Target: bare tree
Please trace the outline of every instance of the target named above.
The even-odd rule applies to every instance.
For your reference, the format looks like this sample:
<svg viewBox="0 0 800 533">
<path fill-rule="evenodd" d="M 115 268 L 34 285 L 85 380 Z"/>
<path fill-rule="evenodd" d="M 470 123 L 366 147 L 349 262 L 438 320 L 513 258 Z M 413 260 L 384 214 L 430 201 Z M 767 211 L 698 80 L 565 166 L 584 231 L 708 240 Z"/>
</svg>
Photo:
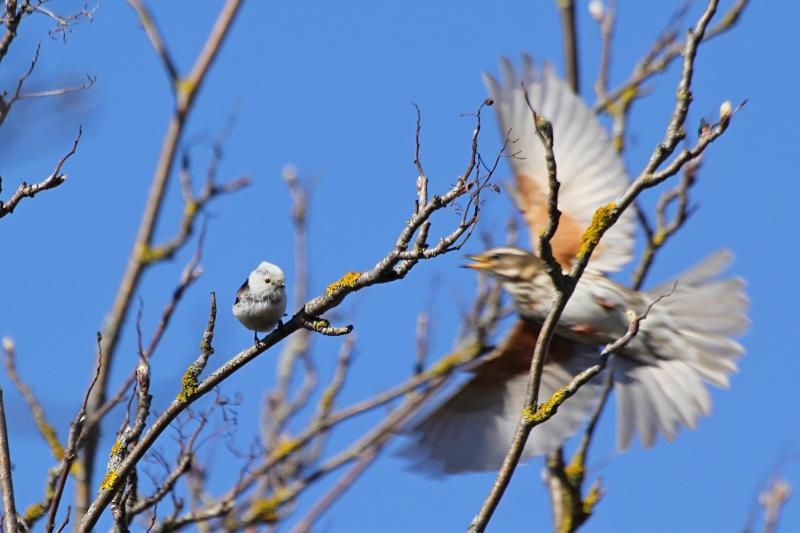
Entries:
<svg viewBox="0 0 800 533">
<path fill-rule="evenodd" d="M 422 114 L 418 106 L 413 159 L 414 174 L 409 181 L 407 203 L 413 206 L 369 269 L 348 272 L 329 282 L 322 294 L 311 295 L 308 268 L 309 215 L 314 187 L 292 166 L 284 170 L 294 231 L 296 276 L 291 301 L 295 312 L 264 338 L 234 353 L 215 354 L 216 296 L 211 294 L 205 328 L 197 332 L 200 349 L 182 377 L 179 394 L 160 412 L 153 408 L 150 365 L 184 295 L 201 275 L 207 206 L 221 196 L 236 193 L 250 185 L 247 176 L 220 180 L 220 163 L 228 128 L 214 140 L 199 192 L 185 127 L 244 2 L 226 0 L 189 71 L 182 73 L 170 50 L 170 32 L 162 32 L 153 13 L 142 0 L 127 0 L 164 69 L 173 104 L 138 229 L 106 323 L 97 334 L 96 362 L 83 390 L 71 392 L 82 399 L 65 442 L 59 439 L 41 404 L 17 370 L 13 340 L 3 339 L 7 374 L 26 401 L 53 458 L 41 500 L 20 513 L 14 502 L 10 447 L 0 393 L 0 472 L 5 530 L 64 529 L 70 521 L 76 531 L 92 531 L 104 515 L 117 531 L 128 531 L 135 524 L 149 531 L 243 529 L 261 525 L 277 527 L 293 520 L 295 532 L 312 531 L 322 515 L 375 462 L 389 442 L 460 369 L 501 363 L 514 339 L 512 334 L 493 345 L 502 318 L 510 314 L 499 284 L 480 277 L 474 301 L 464 313 L 462 333 L 452 351 L 434 357 L 428 343 L 430 317 L 423 310 L 417 318 L 417 358 L 411 375 L 369 398 L 341 407 L 338 397 L 348 382 L 358 325 L 346 324 L 340 305 L 354 294 L 387 283 L 399 283 L 422 263 L 456 252 L 475 234 L 487 193 L 500 191 L 492 179 L 502 157 L 514 157 L 512 134 L 506 134 L 500 154 L 482 154 L 482 116 L 494 101 L 476 102 L 471 135 L 465 135 L 463 171 L 441 190 L 432 191 L 421 151 Z M 593 2 L 592 13 L 601 29 L 601 67 L 596 80 L 594 112 L 612 118 L 614 148 L 622 153 L 631 105 L 644 94 L 643 84 L 675 62 L 682 63 L 674 107 L 650 159 L 615 202 L 597 208 L 588 227 L 580 227 L 580 247 L 565 264 L 554 242 L 560 223 L 558 162 L 553 152 L 560 132 L 529 103 L 537 139 L 546 155 L 548 188 L 541 209 L 547 224 L 533 239 L 555 290 L 551 309 L 522 357 L 529 379 L 524 404 L 519 405 L 517 429 L 494 484 L 468 530 L 484 531 L 505 491 L 533 429 L 549 420 L 587 384 L 603 386 L 573 459 L 565 461 L 563 447 L 548 455 L 546 473 L 557 531 L 573 531 L 588 520 L 602 493 L 599 481 L 586 491 L 586 462 L 595 427 L 613 387 L 613 379 L 600 377 L 612 357 L 635 338 L 651 310 L 671 293 L 655 298 L 640 312 L 628 313 L 628 331 L 603 347 L 595 360 L 564 380 L 553 394 L 540 398 L 541 377 L 560 317 L 594 253 L 620 218 L 634 213 L 648 241 L 629 287 L 639 290 L 656 255 L 692 214 L 690 196 L 706 149 L 724 134 L 741 106 L 722 101 L 719 116 L 690 141 L 686 132 L 695 60 L 704 43 L 734 26 L 748 1 L 739 0 L 719 17 L 716 0 L 710 0 L 700 19 L 682 37 L 680 16 L 671 23 L 618 87 L 610 89 L 609 71 L 616 5 Z M 223 395 L 217 387 L 264 352 L 278 352 L 275 365 L 277 381 L 266 397 L 258 438 L 247 450 L 228 448 L 230 464 L 238 468 L 237 480 L 221 491 L 210 488 L 211 469 L 198 456 L 201 448 L 236 431 L 235 399 Z M 168 261 L 194 244 L 194 250 L 152 332 L 145 332 L 136 305 L 143 273 Z M 0 63 L 29 16 L 45 16 L 55 21 L 54 33 L 63 34 L 94 14 L 89 6 L 70 16 L 56 15 L 45 0 L 6 0 Z M 24 199 L 64 184 L 63 168 L 78 149 L 82 129 L 78 126 L 75 142 L 43 180 L 30 185 L 23 180 L 8 200 L 0 203 L 0 218 L 13 212 Z M 569 84 L 577 93 L 580 55 L 573 2 L 559 1 Z M 0 98 L 0 127 L 14 104 L 27 98 L 59 95 L 91 87 L 94 81 L 44 92 L 26 93 L 23 87 L 36 68 L 38 49 L 29 69 Z M 325 446 L 332 431 L 357 415 L 384 409 L 384 416 L 335 454 Z M 158 243 L 154 232 L 165 211 L 165 191 L 170 180 L 178 180 L 185 205 L 172 237 Z M 314 340 L 317 335 L 343 337 L 334 374 L 322 378 L 313 361 Z M 118 341 L 125 330 L 136 331 L 138 361 L 120 384 L 112 384 L 112 367 L 122 364 Z M 301 516 L 294 516 L 297 502 L 320 480 L 336 476 L 336 482 Z M 669 184 L 652 216 L 636 205 L 642 191 Z M 789 493 L 773 487 L 763 503 L 774 520 Z M 109 451 L 101 448 L 100 429 L 117 427 L 116 441 Z M 512 221 L 505 237 L 510 245 L 517 241 L 517 229 Z M 161 448 L 167 429 L 175 437 L 172 447 Z"/>
</svg>

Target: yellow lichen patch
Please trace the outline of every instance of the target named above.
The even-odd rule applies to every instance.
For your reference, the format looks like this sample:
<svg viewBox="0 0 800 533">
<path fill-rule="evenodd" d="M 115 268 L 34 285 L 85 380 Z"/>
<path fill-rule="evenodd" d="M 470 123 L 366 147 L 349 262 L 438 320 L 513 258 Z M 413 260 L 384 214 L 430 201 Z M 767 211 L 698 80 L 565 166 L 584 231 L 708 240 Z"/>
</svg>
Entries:
<svg viewBox="0 0 800 533">
<path fill-rule="evenodd" d="M 574 532 L 578 528 L 574 525 L 575 521 L 571 511 L 571 506 L 566 504 L 568 511 L 562 519 L 561 526 L 559 530 L 560 533 L 570 533 Z M 565 496 L 565 498 L 569 498 L 569 496 Z"/>
<path fill-rule="evenodd" d="M 332 387 L 328 387 L 323 393 L 320 402 L 320 408 L 321 412 L 326 413 L 330 412 L 333 402 L 336 391 L 336 389 Z"/>
<path fill-rule="evenodd" d="M 61 461 L 64 456 L 64 450 L 58 439 L 54 428 L 42 419 L 37 421 L 37 424 L 54 457 L 57 461 Z"/>
<path fill-rule="evenodd" d="M 275 450 L 273 451 L 272 456 L 275 460 L 280 460 L 284 458 L 296 450 L 300 443 L 299 439 L 287 439 L 278 444 Z"/>
<path fill-rule="evenodd" d="M 618 98 L 610 102 L 606 106 L 606 110 L 609 115 L 614 116 L 618 116 L 624 114 L 625 111 L 636 98 L 641 95 L 638 85 L 631 85 L 624 90 L 619 96 Z"/>
<path fill-rule="evenodd" d="M 613 215 L 617 207 L 616 203 L 613 202 L 597 209 L 594 214 L 590 225 L 584 232 L 581 238 L 581 242 L 577 257 L 581 259 L 597 246 L 603 234 L 612 223 Z"/>
<path fill-rule="evenodd" d="M 632 85 L 623 91 L 619 99 L 623 107 L 624 108 L 628 106 L 632 101 L 640 95 L 639 87 L 636 85 Z"/>
<path fill-rule="evenodd" d="M 446 356 L 438 361 L 428 369 L 428 374 L 431 376 L 440 376 L 450 371 L 451 370 L 462 361 L 462 355 L 459 351 Z"/>
<path fill-rule="evenodd" d="M 278 507 L 284 503 L 287 495 L 285 490 L 279 489 L 272 497 L 256 500 L 252 505 L 250 510 L 253 520 L 259 522 L 273 523 L 279 520 L 279 516 L 277 511 Z"/>
<path fill-rule="evenodd" d="M 363 274 L 360 272 L 351 272 L 353 271 L 347 273 L 338 280 L 330 285 L 326 289 L 326 294 L 331 294 L 332 293 L 341 287 L 352 287 L 361 276 Z"/>
<path fill-rule="evenodd" d="M 427 371 L 427 376 L 435 377 L 443 375 L 451 371 L 458 365 L 472 360 L 480 355 L 484 347 L 480 342 L 474 341 L 446 356 L 442 358 L 432 365 Z"/>
<path fill-rule="evenodd" d="M 137 253 L 139 260 L 143 263 L 151 263 L 159 260 L 163 258 L 165 254 L 164 249 L 159 247 L 151 247 L 147 244 L 139 246 Z"/>
<path fill-rule="evenodd" d="M 529 407 L 523 408 L 523 417 L 525 421 L 533 425 L 541 423 L 547 420 L 555 413 L 557 409 L 566 399 L 567 389 L 564 387 L 555 392 L 548 400 L 538 407 L 535 412 Z"/>
<path fill-rule="evenodd" d="M 601 488 L 600 482 L 598 479 L 592 486 L 589 491 L 587 495 L 584 499 L 582 508 L 584 514 L 588 516 L 592 513 L 593 509 L 596 505 L 601 499 L 603 494 Z"/>
<path fill-rule="evenodd" d="M 73 462 L 70 468 L 70 474 L 75 478 L 81 478 L 83 475 L 83 470 L 82 463 L 78 461 L 74 461 L 76 462 Z"/>
<path fill-rule="evenodd" d="M 581 480 L 585 474 L 585 468 L 584 459 L 583 455 L 578 455 L 574 457 L 570 464 L 564 467 L 564 472 L 572 483 L 574 484 Z"/>
<path fill-rule="evenodd" d="M 621 153 L 624 149 L 625 148 L 624 139 L 623 137 L 619 135 L 615 135 L 613 139 L 613 143 L 614 149 L 617 153 Z"/>
<path fill-rule="evenodd" d="M 110 470 L 105 476 L 100 486 L 100 489 L 109 491 L 113 489 L 116 482 L 118 478 L 118 472 L 114 470 Z"/>
<path fill-rule="evenodd" d="M 29 506 L 25 511 L 22 516 L 22 521 L 30 525 L 38 520 L 44 515 L 48 508 L 42 503 L 37 503 Z"/>
<path fill-rule="evenodd" d="M 190 219 L 196 215 L 198 209 L 198 205 L 195 201 L 190 201 L 185 204 L 184 211 L 184 216 L 186 219 Z"/>
<path fill-rule="evenodd" d="M 122 438 L 117 438 L 109 453 L 111 457 L 119 456 L 123 450 L 124 443 L 123 442 Z"/>
<path fill-rule="evenodd" d="M 662 245 L 666 238 L 666 232 L 664 228 L 660 228 L 655 234 L 652 239 L 652 244 L 654 247 L 658 247 Z"/>
<path fill-rule="evenodd" d="M 181 402 L 187 402 L 189 398 L 197 392 L 198 383 L 197 376 L 197 372 L 193 365 L 187 369 L 182 378 L 182 388 L 177 396 L 177 400 Z"/>
<path fill-rule="evenodd" d="M 188 77 L 177 80 L 176 84 L 176 88 L 179 94 L 184 95 L 188 94 L 194 90 L 197 83 L 195 77 Z"/>
<path fill-rule="evenodd" d="M 318 331 L 322 329 L 327 328 L 330 326 L 330 322 L 327 320 L 323 318 L 319 318 L 311 322 L 311 325 L 314 330 Z"/>
<path fill-rule="evenodd" d="M 535 412 L 531 407 L 527 406 L 523 408 L 522 414 L 523 418 L 527 421 L 531 421 L 535 418 L 536 414 L 536 410 Z"/>
</svg>

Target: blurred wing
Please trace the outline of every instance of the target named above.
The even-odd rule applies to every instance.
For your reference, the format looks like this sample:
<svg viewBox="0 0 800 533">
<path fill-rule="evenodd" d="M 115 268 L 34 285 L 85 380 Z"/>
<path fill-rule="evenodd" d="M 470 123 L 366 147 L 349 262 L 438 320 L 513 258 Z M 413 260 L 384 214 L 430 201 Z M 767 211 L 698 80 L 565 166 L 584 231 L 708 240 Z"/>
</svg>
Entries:
<svg viewBox="0 0 800 533">
<path fill-rule="evenodd" d="M 414 461 L 416 469 L 433 474 L 449 474 L 472 471 L 496 470 L 500 467 L 515 433 L 525 399 L 530 363 L 538 332 L 538 327 L 519 320 L 500 349 L 501 356 L 483 362 L 474 371 L 475 375 L 445 401 L 411 428 L 415 438 L 401 453 Z M 595 403 L 602 380 L 598 377 L 579 390 L 577 394 L 565 402 L 550 420 L 533 429 L 523 454 L 524 458 L 552 452 L 579 429 Z M 547 399 L 559 388 L 567 384 L 574 375 L 597 361 L 597 350 L 554 337 L 543 373 L 539 399 Z"/>
<path fill-rule="evenodd" d="M 515 179 L 511 192 L 512 198 L 527 222 L 535 248 L 536 238 L 544 229 L 547 221 L 546 199 L 549 190 L 544 148 L 535 133 L 532 114 L 525 100 L 525 90 L 534 109 L 552 124 L 554 135 L 554 152 L 560 185 L 559 198 L 560 220 L 558 230 L 552 241 L 555 256 L 566 267 L 573 261 L 579 248 L 582 233 L 589 224 L 596 209 L 616 200 L 630 183 L 626 171 L 605 130 L 589 107 L 553 72 L 552 66 L 546 64 L 539 76 L 530 57 L 525 55 L 522 78 L 518 76 L 510 62 L 502 58 L 503 84 L 486 73 L 484 79 L 495 107 L 503 138 L 509 141 L 507 149 Z M 605 235 L 592 256 L 590 268 L 603 272 L 619 270 L 632 259 L 634 240 L 634 213 L 629 209 Z"/>
<path fill-rule="evenodd" d="M 749 325 L 744 281 L 738 278 L 718 279 L 731 260 L 730 252 L 720 251 L 676 278 L 677 286 L 673 280 L 645 293 L 645 298 L 650 301 L 664 295 L 669 295 L 653 306 L 639 333 L 612 362 L 617 398 L 618 449 L 624 450 L 629 447 L 637 431 L 645 448 L 653 445 L 659 432 L 669 441 L 674 439 L 682 426 L 694 428 L 699 417 L 708 415 L 711 409 L 711 397 L 707 383 L 723 389 L 729 387 L 729 376 L 737 370 L 737 361 L 744 353 L 743 347 L 730 337 L 741 335 Z"/>
</svg>

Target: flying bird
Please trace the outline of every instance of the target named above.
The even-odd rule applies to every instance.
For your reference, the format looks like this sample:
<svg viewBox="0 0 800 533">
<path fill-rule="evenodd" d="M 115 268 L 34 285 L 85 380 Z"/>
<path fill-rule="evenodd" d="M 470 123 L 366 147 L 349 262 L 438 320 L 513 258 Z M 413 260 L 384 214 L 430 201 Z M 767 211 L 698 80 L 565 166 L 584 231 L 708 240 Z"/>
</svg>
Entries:
<svg viewBox="0 0 800 533">
<path fill-rule="evenodd" d="M 651 446 L 660 432 L 670 441 L 676 437 L 681 426 L 694 427 L 699 416 L 710 413 L 711 404 L 706 382 L 724 388 L 744 349 L 731 338 L 748 327 L 743 280 L 737 278 L 718 280 L 731 258 L 728 252 L 719 252 L 673 281 L 646 292 L 633 291 L 608 279 L 605 274 L 622 269 L 633 257 L 635 219 L 630 209 L 604 234 L 562 315 L 544 365 L 539 398 L 547 398 L 579 372 L 597 362 L 599 346 L 622 337 L 628 328 L 627 310 L 640 313 L 661 296 L 668 295 L 653 306 L 638 335 L 609 363 L 617 397 L 617 447 L 626 450 L 637 431 L 644 446 Z M 507 141 L 514 181 L 508 191 L 527 224 L 534 248 L 547 223 L 548 176 L 543 145 L 537 136 L 530 106 L 550 122 L 555 136 L 554 151 L 560 185 L 558 207 L 561 213 L 558 229 L 551 242 L 554 255 L 566 270 L 578 253 L 582 233 L 597 209 L 617 199 L 630 182 L 623 163 L 594 113 L 547 64 L 540 73 L 526 55 L 521 78 L 507 59 L 502 61 L 503 83 L 486 74 L 484 79 L 494 102 L 502 137 Z M 553 285 L 536 253 L 506 246 L 473 256 L 469 267 L 493 275 L 512 296 L 519 318 L 492 358 L 471 368 L 472 377 L 411 428 L 415 438 L 405 451 L 422 470 L 438 474 L 499 469 L 514 434 L 524 401 L 531 359 L 540 326 L 552 303 Z M 555 417 L 534 428 L 522 456 L 526 457 L 552 452 L 583 425 L 596 403 L 602 379 L 596 377 L 560 407 Z"/>
</svg>

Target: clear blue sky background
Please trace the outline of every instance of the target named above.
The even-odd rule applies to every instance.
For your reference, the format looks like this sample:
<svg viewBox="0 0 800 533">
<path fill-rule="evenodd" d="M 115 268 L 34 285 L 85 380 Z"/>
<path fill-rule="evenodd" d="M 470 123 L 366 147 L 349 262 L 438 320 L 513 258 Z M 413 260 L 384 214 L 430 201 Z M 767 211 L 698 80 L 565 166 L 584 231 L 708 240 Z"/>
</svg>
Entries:
<svg viewBox="0 0 800 533">
<path fill-rule="evenodd" d="M 315 294 L 346 271 L 367 269 L 387 251 L 412 207 L 416 174 L 412 164 L 415 101 L 423 110 L 423 158 L 434 191 L 444 190 L 465 166 L 473 120 L 460 114 L 473 111 L 485 96 L 480 71 L 496 72 L 499 55 L 518 60 L 522 52 L 553 61 L 563 73 L 555 1 L 407 2 L 248 2 L 224 47 L 189 123 L 189 138 L 215 135 L 235 110 L 239 117 L 225 149 L 221 177 L 251 176 L 255 184 L 245 192 L 213 203 L 203 262 L 205 274 L 182 303 L 173 325 L 154 361 L 155 406 L 162 408 L 177 390 L 182 371 L 193 358 L 206 317 L 208 293 L 216 290 L 220 303 L 213 368 L 253 339 L 227 311 L 242 278 L 263 258 L 285 266 L 291 283 L 293 255 L 287 193 L 279 170 L 290 162 L 315 183 L 311 219 L 312 290 Z M 590 477 L 601 476 L 608 491 L 586 531 L 734 531 L 744 524 L 755 494 L 783 456 L 780 472 L 800 488 L 800 426 L 796 394 L 800 366 L 794 334 L 799 326 L 796 246 L 798 110 L 798 4 L 753 2 L 734 31 L 702 47 L 697 65 L 690 132 L 702 117 L 715 118 L 722 100 L 749 101 L 726 135 L 709 150 L 693 198 L 700 210 L 658 258 L 650 279 L 660 281 L 720 247 L 730 247 L 738 256 L 732 273 L 748 278 L 753 326 L 743 341 L 748 351 L 729 391 L 715 391 L 713 415 L 671 443 L 618 455 L 614 450 L 613 410 L 604 418 L 592 452 Z M 86 73 L 97 75 L 97 86 L 75 98 L 20 103 L 0 132 L 0 169 L 7 197 L 20 181 L 45 176 L 71 142 L 79 124 L 86 129 L 78 154 L 67 164 L 68 183 L 24 204 L 0 223 L 0 333 L 16 339 L 20 370 L 43 400 L 63 439 L 90 373 L 96 332 L 108 311 L 130 249 L 172 102 L 162 69 L 131 9 L 122 2 L 105 2 L 91 23 L 77 26 L 66 44 L 46 37 L 49 22 L 40 17 L 24 25 L 0 74 L 6 91 L 42 41 L 42 60 L 29 85 L 32 90 L 77 82 Z M 345 303 L 359 337 L 357 357 L 340 404 L 349 404 L 406 378 L 413 364 L 415 316 L 420 309 L 431 308 L 434 356 L 449 349 L 457 329 L 459 304 L 469 300 L 475 281 L 454 256 L 417 267 L 405 282 L 374 288 Z M 470 522 L 494 479 L 494 473 L 430 479 L 408 470 L 391 448 L 322 520 L 319 531 L 460 531 Z M 20 508 L 39 498 L 51 461 L 20 398 L 3 375 Z M 648 48 L 679 2 L 621 2 L 610 80 L 616 86 Z M 494 532 L 546 530 L 550 521 L 547 497 L 540 480 L 540 460 L 520 466 L 491 526 Z M 182 73 L 189 69 L 222 2 L 172 1 L 159 3 L 155 12 Z M 627 166 L 637 173 L 660 137 L 673 102 L 676 68 L 652 81 L 653 94 L 634 106 L 628 138 Z M 276 352 L 268 352 L 221 388 L 226 394 L 243 393 L 238 442 L 246 443 L 256 431 L 260 401 L 273 380 Z M 148 271 L 138 293 L 144 301 L 144 331 L 150 333 L 193 246 L 174 261 Z M 578 1 L 583 94 L 591 100 L 598 55 L 598 30 Z M 499 237 L 509 210 L 505 199 L 492 197 L 480 229 Z M 341 340 L 318 337 L 313 352 L 323 378 L 330 375 Z M 128 324 L 114 374 L 117 384 L 135 363 L 135 335 Z M 181 207 L 178 187 L 172 186 L 158 236 L 172 235 Z M 330 450 L 338 450 L 376 420 L 365 416 L 335 434 Z M 783 513 L 783 530 L 800 531 L 800 506 L 794 498 Z M 221 446 L 206 449 L 217 472 L 227 469 L 227 450 Z M 495 154 L 499 142 L 491 119 L 483 138 L 483 153 Z M 300 512 L 332 482 L 331 477 L 300 501 Z M 104 449 L 110 448 L 116 423 L 105 427 Z M 51 6 L 65 14 L 80 3 L 64 1 Z M 693 6 L 688 19 L 694 22 L 702 6 Z M 445 214 L 439 229 L 453 220 Z"/>
</svg>

